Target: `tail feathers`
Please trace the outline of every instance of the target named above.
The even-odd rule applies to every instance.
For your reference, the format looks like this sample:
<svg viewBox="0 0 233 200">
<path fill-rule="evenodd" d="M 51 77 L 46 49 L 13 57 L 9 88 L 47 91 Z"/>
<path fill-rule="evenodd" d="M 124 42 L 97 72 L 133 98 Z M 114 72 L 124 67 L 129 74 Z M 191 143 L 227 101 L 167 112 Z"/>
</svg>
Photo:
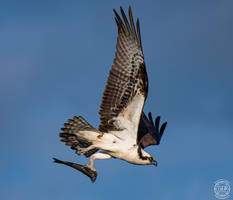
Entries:
<svg viewBox="0 0 233 200">
<path fill-rule="evenodd" d="M 74 119 L 70 119 L 69 118 L 68 123 L 64 123 L 64 128 L 62 128 L 60 129 L 64 132 L 60 133 L 61 140 L 63 143 L 64 141 L 66 145 L 71 146 L 71 149 L 76 150 L 77 150 L 78 147 L 85 148 L 93 144 L 91 142 L 86 140 L 82 137 L 79 136 L 78 132 L 81 131 L 85 131 L 83 130 L 97 132 L 99 131 L 97 130 L 93 127 L 83 118 L 81 116 L 77 117 L 76 116 L 72 118 Z M 94 149 L 89 151 L 84 154 L 87 158 L 88 157 L 95 153 L 99 149 Z"/>
<path fill-rule="evenodd" d="M 97 131 L 97 130 L 88 123 L 85 119 L 80 116 L 78 117 L 74 116 L 73 119 L 68 119 L 68 123 L 66 123 L 64 124 L 65 128 L 62 128 L 63 131 L 67 131 L 68 133 L 72 133 L 74 131 L 80 131 L 84 130 Z"/>
</svg>

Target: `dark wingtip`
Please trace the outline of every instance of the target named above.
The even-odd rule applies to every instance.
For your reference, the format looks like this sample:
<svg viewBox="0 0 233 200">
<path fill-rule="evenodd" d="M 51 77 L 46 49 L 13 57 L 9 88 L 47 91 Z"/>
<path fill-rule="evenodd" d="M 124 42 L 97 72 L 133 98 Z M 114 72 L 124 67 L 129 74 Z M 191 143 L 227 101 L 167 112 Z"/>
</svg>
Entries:
<svg viewBox="0 0 233 200">
<path fill-rule="evenodd" d="M 142 50 L 142 45 L 141 36 L 140 27 L 139 18 L 137 18 L 136 22 L 137 32 L 140 45 L 140 46 Z"/>
<path fill-rule="evenodd" d="M 167 122 L 164 122 L 161 127 L 160 130 L 160 136 L 162 136 L 167 125 Z"/>
<path fill-rule="evenodd" d="M 150 111 L 148 114 L 149 119 L 153 125 L 153 121 L 152 114 Z"/>
<path fill-rule="evenodd" d="M 156 118 L 157 121 L 160 121 L 160 117 L 159 114 Z"/>
<path fill-rule="evenodd" d="M 113 11 L 115 15 L 116 18 L 120 17 L 119 16 L 116 10 L 114 8 Z"/>
<path fill-rule="evenodd" d="M 123 9 L 121 5 L 120 7 L 120 11 L 123 12 L 125 11 Z"/>
<path fill-rule="evenodd" d="M 132 13 L 131 5 L 130 7 L 129 5 L 128 12 L 131 13 Z"/>
<path fill-rule="evenodd" d="M 155 120 L 155 126 L 158 130 L 159 129 L 160 117 L 161 116 L 157 116 L 157 118 Z"/>
</svg>

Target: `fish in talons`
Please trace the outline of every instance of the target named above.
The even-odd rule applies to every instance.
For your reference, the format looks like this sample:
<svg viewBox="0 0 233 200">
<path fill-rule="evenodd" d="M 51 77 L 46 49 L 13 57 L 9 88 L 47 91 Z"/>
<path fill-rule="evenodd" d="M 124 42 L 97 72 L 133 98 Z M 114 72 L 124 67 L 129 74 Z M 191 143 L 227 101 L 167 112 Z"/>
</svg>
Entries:
<svg viewBox="0 0 233 200">
<path fill-rule="evenodd" d="M 81 172 L 87 176 L 89 177 L 93 184 L 95 182 L 98 174 L 96 170 L 92 170 L 89 166 L 85 165 L 83 165 L 79 164 L 66 161 L 63 161 L 56 158 L 53 158 L 55 163 L 63 164 L 71 167 Z"/>
</svg>

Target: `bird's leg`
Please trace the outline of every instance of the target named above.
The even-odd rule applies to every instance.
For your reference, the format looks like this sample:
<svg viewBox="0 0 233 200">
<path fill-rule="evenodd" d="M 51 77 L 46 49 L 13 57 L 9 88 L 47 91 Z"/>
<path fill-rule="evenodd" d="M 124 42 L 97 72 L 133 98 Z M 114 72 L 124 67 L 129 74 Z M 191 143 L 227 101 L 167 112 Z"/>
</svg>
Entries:
<svg viewBox="0 0 233 200">
<path fill-rule="evenodd" d="M 94 171 L 96 171 L 96 169 L 94 167 L 94 160 L 97 159 L 108 159 L 112 158 L 112 156 L 108 154 L 101 152 L 100 152 L 93 154 L 90 158 L 90 165 L 86 165 L 87 167 Z"/>
<path fill-rule="evenodd" d="M 97 148 L 93 145 L 88 146 L 90 147 L 85 148 L 77 147 L 77 149 L 76 153 L 80 154 L 84 154 L 89 151 L 95 148 Z"/>
</svg>

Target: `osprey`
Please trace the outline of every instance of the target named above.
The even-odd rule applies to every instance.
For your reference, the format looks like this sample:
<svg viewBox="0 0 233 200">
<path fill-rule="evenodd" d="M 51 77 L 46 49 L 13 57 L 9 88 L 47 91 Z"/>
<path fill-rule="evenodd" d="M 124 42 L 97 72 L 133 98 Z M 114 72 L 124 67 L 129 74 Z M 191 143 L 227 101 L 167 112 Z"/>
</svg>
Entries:
<svg viewBox="0 0 233 200">
<path fill-rule="evenodd" d="M 67 165 L 77 169 L 90 177 L 93 182 L 96 180 L 97 174 L 94 164 L 94 159 L 105 159 L 116 158 L 121 159 L 133 164 L 142 165 L 148 165 L 152 164 L 157 166 L 156 160 L 148 153 L 143 149 L 150 145 L 158 145 L 167 123 L 166 121 L 159 130 L 160 117 L 157 117 L 154 123 L 150 112 L 148 116 L 149 120 L 142 111 L 148 92 L 148 79 L 144 60 L 139 23 L 138 18 L 135 27 L 131 9 L 132 8 L 128 8 L 129 22 L 121 6 L 120 8 L 122 19 L 114 9 L 115 19 L 118 29 L 118 34 L 114 62 L 109 74 L 106 87 L 103 94 L 102 101 L 99 112 L 100 118 L 100 124 L 98 130 L 93 127 L 81 116 L 70 119 L 64 125 L 60 134 L 61 141 L 75 150 L 78 155 L 84 155 L 90 158 L 90 164 L 85 166 L 73 163 L 62 161 L 54 158 L 55 162 Z"/>
</svg>

